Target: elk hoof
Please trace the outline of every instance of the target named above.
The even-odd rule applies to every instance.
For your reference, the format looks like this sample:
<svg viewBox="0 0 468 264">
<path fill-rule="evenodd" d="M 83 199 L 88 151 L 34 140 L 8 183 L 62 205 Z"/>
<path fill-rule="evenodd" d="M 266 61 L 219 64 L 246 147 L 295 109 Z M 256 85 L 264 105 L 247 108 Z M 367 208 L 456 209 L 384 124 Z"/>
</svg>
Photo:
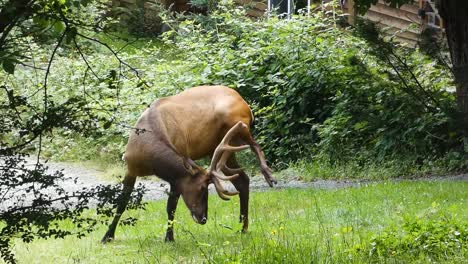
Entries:
<svg viewBox="0 0 468 264">
<path fill-rule="evenodd" d="M 166 236 L 165 238 L 165 242 L 175 242 L 174 237 L 172 236 Z"/>
<path fill-rule="evenodd" d="M 174 235 L 173 230 L 169 230 L 166 232 L 165 241 L 166 242 L 172 242 L 176 241 L 174 239 Z"/>
<path fill-rule="evenodd" d="M 265 178 L 265 179 L 270 187 L 274 187 L 278 182 L 277 181 L 272 175 L 271 169 L 265 166 L 261 168 L 261 171 Z"/>
<path fill-rule="evenodd" d="M 112 241 L 113 239 L 114 241 L 114 236 L 106 235 L 101 239 L 101 243 L 105 244 Z"/>
<path fill-rule="evenodd" d="M 271 177 L 267 179 L 267 182 L 270 187 L 275 187 L 273 186 L 278 184 L 278 183 L 276 179 Z"/>
<path fill-rule="evenodd" d="M 248 233 L 248 229 L 244 229 L 244 228 L 236 232 L 242 234 L 247 234 Z"/>
</svg>

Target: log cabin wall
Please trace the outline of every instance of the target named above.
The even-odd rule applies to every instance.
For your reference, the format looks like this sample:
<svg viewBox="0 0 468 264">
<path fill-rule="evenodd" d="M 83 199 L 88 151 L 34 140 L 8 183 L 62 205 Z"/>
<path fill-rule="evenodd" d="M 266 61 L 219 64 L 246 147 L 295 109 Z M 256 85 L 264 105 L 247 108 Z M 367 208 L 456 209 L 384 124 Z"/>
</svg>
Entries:
<svg viewBox="0 0 468 264">
<path fill-rule="evenodd" d="M 414 0 L 413 3 L 404 5 L 399 8 L 394 8 L 387 5 L 381 0 L 379 0 L 377 4 L 372 6 L 364 16 L 370 20 L 375 22 L 383 27 L 388 28 L 388 34 L 396 34 L 396 39 L 400 41 L 408 43 L 413 46 L 416 45 L 419 39 L 421 32 L 427 28 L 433 28 L 443 33 L 443 23 L 435 6 L 435 0 Z M 353 8 L 354 0 L 342 0 L 343 5 L 342 6 L 343 12 L 349 14 L 348 21 L 352 25 L 355 19 L 356 13 Z"/>
<path fill-rule="evenodd" d="M 415 1 L 411 4 L 406 4 L 398 8 L 394 8 L 387 5 L 381 0 L 375 5 L 372 5 L 368 11 L 363 17 L 368 19 L 387 29 L 387 34 L 395 34 L 397 40 L 405 42 L 411 45 L 415 45 L 418 41 L 421 30 L 422 21 L 418 14 L 419 14 L 419 0 Z M 354 0 L 346 0 L 342 6 L 343 12 L 349 14 L 348 21 L 352 25 L 355 19 L 356 13 L 353 8 Z"/>
<path fill-rule="evenodd" d="M 435 7 L 434 0 L 414 0 L 413 3 L 404 5 L 399 8 L 394 8 L 385 4 L 383 0 L 379 0 L 377 4 L 372 5 L 364 17 L 386 28 L 388 34 L 395 34 L 397 40 L 405 42 L 415 46 L 422 30 L 428 27 L 442 29 L 442 22 Z M 171 7 L 172 11 L 183 12 L 191 10 L 189 0 L 112 0 L 113 6 L 125 6 L 130 8 L 135 7 L 142 6 L 146 7 L 151 5 L 151 3 L 161 3 L 166 7 Z M 268 0 L 234 0 L 234 2 L 247 8 L 247 15 L 251 17 L 262 17 L 268 9 Z M 348 19 L 349 24 L 353 24 L 355 19 L 356 14 L 353 7 L 355 0 L 324 0 L 323 2 L 337 1 L 342 7 L 343 12 L 349 14 Z"/>
</svg>

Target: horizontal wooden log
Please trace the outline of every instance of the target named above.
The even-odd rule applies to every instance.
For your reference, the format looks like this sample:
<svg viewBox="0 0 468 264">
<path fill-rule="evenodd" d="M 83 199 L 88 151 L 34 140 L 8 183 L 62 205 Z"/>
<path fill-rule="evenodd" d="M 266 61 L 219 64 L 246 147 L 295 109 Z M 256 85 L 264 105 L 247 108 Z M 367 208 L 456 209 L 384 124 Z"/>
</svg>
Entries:
<svg viewBox="0 0 468 264">
<path fill-rule="evenodd" d="M 255 8 L 262 11 L 266 12 L 268 8 L 267 4 L 266 3 L 258 2 L 257 4 L 256 2 Z"/>
<path fill-rule="evenodd" d="M 414 40 L 410 39 L 409 39 L 402 37 L 397 36 L 394 40 L 398 42 L 407 44 L 408 47 L 412 47 L 413 48 L 417 46 L 418 42 Z"/>
<path fill-rule="evenodd" d="M 403 30 L 403 31 L 397 28 L 393 27 L 388 27 L 388 25 L 380 24 L 382 23 L 377 23 L 377 26 L 381 28 L 384 28 L 383 33 L 387 35 L 396 35 L 409 40 L 418 41 L 420 36 L 420 34 L 418 33 Z"/>
<path fill-rule="evenodd" d="M 414 1 L 413 4 L 405 4 L 399 7 L 399 9 L 404 10 L 402 11 L 410 12 L 418 15 L 419 5 L 418 1 Z M 388 7 L 388 4 L 384 4 L 386 3 L 382 0 L 379 0 L 378 3 L 383 5 L 387 5 Z"/>
<path fill-rule="evenodd" d="M 416 15 L 418 15 L 419 11 L 419 8 L 418 1 L 416 1 L 412 4 L 407 4 L 403 5 L 398 9 L 391 7 L 383 1 L 381 0 L 378 1 L 377 6 L 385 6 L 388 8 L 392 9 L 399 10 L 410 13 Z M 344 10 L 348 11 L 349 9 L 349 3 L 352 1 L 346 1 L 342 8 Z M 376 5 L 372 5 L 371 8 L 372 8 Z"/>
<path fill-rule="evenodd" d="M 257 2 L 253 0 L 234 0 L 235 3 L 243 5 L 247 5 L 252 3 L 253 2 Z"/>
<path fill-rule="evenodd" d="M 367 18 L 372 21 L 377 22 L 382 24 L 400 29 L 406 29 L 411 32 L 418 33 L 420 32 L 419 25 L 415 28 L 413 27 L 413 23 L 399 18 L 386 15 L 385 14 L 377 13 L 371 10 L 369 10 L 364 17 Z"/>
<path fill-rule="evenodd" d="M 379 13 L 389 16 L 396 17 L 400 19 L 415 23 L 421 23 L 421 19 L 418 15 L 411 12 L 406 11 L 402 9 L 396 9 L 383 4 L 378 3 L 375 5 L 371 6 L 370 10 Z"/>
</svg>

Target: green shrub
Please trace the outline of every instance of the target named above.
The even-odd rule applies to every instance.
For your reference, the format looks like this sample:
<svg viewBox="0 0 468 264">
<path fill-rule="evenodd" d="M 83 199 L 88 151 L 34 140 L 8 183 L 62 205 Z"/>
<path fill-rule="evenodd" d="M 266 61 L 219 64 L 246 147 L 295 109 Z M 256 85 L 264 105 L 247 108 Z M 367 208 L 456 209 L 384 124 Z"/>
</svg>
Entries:
<svg viewBox="0 0 468 264">
<path fill-rule="evenodd" d="M 358 157 L 363 161 L 405 158 L 417 163 L 427 157 L 442 156 L 460 143 L 460 133 L 454 118 L 455 100 L 450 88 L 451 82 L 448 72 L 420 53 L 386 42 L 380 46 L 367 40 L 361 35 L 355 36 L 346 28 L 337 28 L 333 20 L 317 13 L 310 18 L 299 16 L 289 20 L 281 20 L 273 17 L 266 20 L 253 21 L 245 17 L 241 10 L 233 8 L 229 11 L 215 12 L 209 17 L 188 20 L 181 24 L 178 33 L 173 32 L 169 42 L 186 51 L 186 60 L 200 70 L 200 83 L 224 84 L 237 89 L 252 106 L 256 119 L 255 128 L 256 138 L 265 149 L 269 158 L 279 167 L 284 167 L 291 161 L 318 155 L 333 162 L 347 162 Z M 391 56 L 389 61 L 383 60 L 384 56 Z"/>
<path fill-rule="evenodd" d="M 157 36 L 161 33 L 163 25 L 163 21 L 160 14 L 166 12 L 162 6 L 154 4 L 151 4 L 149 7 L 143 6 L 138 7 L 130 11 L 128 19 L 124 19 L 126 26 L 131 34 L 142 37 L 153 37 Z"/>
<path fill-rule="evenodd" d="M 468 223 L 445 211 L 439 211 L 437 208 L 438 204 L 434 202 L 433 207 L 425 214 L 421 216 L 409 216 L 405 217 L 402 225 L 396 225 L 388 227 L 379 234 L 371 238 L 369 253 L 370 257 L 375 259 L 386 258 L 397 258 L 404 257 L 409 255 L 414 256 L 423 255 L 436 258 L 445 258 L 450 259 L 451 256 L 459 254 L 463 248 L 468 247 Z"/>
<path fill-rule="evenodd" d="M 138 43 L 138 48 L 126 47 L 113 47 L 120 51 L 118 55 L 121 60 L 129 63 L 143 73 L 139 79 L 131 69 L 124 66 L 105 48 L 87 40 L 77 39 L 82 51 L 87 50 L 84 61 L 76 49 L 60 50 L 55 59 L 48 77 L 48 87 L 49 105 L 71 104 L 70 98 L 79 98 L 80 107 L 71 111 L 75 117 L 74 122 L 84 128 L 78 133 L 72 129 L 56 129 L 47 133 L 47 140 L 43 141 L 42 155 L 46 158 L 52 158 L 56 160 L 87 160 L 120 161 L 128 134 L 139 115 L 152 101 L 160 97 L 174 94 L 190 86 L 191 78 L 179 73 L 187 71 L 185 66 L 175 59 L 160 65 L 160 60 L 171 53 L 166 51 L 166 47 L 149 42 L 145 44 Z M 43 103 L 43 93 L 37 93 L 38 74 L 35 69 L 21 67 L 11 76 L 0 73 L 1 84 L 28 99 L 28 103 L 40 109 Z M 30 51 L 38 61 L 38 66 L 43 67 L 49 51 L 49 46 L 31 45 Z M 113 46 L 111 39 L 100 36 L 105 43 Z M 23 120 L 27 121 L 35 113 L 25 113 Z M 7 98 L 3 88 L 0 92 L 0 101 Z M 16 131 L 11 131 L 11 137 L 16 137 Z M 10 138 L 10 134 L 1 136 Z M 33 144 L 30 151 L 34 151 Z"/>
<path fill-rule="evenodd" d="M 71 157 L 85 159 L 120 160 L 129 130 L 145 107 L 159 97 L 172 95 L 190 87 L 203 84 L 225 84 L 239 91 L 252 107 L 255 117 L 254 136 L 264 149 L 270 162 L 277 168 L 283 168 L 299 160 L 322 162 L 328 176 L 335 166 L 344 166 L 343 175 L 358 168 L 375 168 L 375 175 L 379 174 L 378 168 L 398 168 L 398 173 L 409 174 L 415 171 L 439 166 L 452 170 L 466 170 L 467 164 L 456 152 L 460 139 L 460 132 L 455 120 L 456 106 L 449 72 L 419 52 L 384 41 L 376 34 L 364 34 L 373 31 L 371 27 L 356 34 L 348 28 L 338 28 L 333 20 L 319 13 L 310 17 L 296 16 L 286 21 L 273 17 L 253 21 L 246 17 L 242 9 L 223 2 L 208 16 L 194 15 L 179 23 L 176 31 L 167 32 L 163 45 L 138 43 L 136 49 L 118 44 L 120 62 L 103 45 L 98 48 L 87 40 L 79 39 L 79 45 L 88 51 L 86 64 L 77 51 L 72 49 L 59 52 L 49 77 L 49 94 L 58 104 L 70 96 L 84 96 L 87 101 L 86 108 L 101 119 L 94 124 L 92 135 L 81 135 L 68 131 L 54 131 L 57 141 L 42 153 L 58 158 Z M 35 92 L 35 70 L 23 68 L 12 77 L 4 82 L 30 96 Z M 47 53 L 47 47 L 39 47 L 39 58 L 43 61 Z M 62 146 L 68 147 L 70 154 L 61 155 Z M 111 39 L 98 36 L 102 41 L 113 45 Z M 131 64 L 134 69 L 126 68 L 121 61 Z M 39 96 L 36 103 L 42 103 Z"/>
</svg>

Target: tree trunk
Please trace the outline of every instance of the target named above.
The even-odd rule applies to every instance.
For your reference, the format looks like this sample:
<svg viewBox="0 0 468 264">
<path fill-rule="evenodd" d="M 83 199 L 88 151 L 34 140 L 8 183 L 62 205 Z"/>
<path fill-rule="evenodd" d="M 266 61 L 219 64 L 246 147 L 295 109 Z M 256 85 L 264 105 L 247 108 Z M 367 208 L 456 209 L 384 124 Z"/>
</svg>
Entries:
<svg viewBox="0 0 468 264">
<path fill-rule="evenodd" d="M 440 0 L 438 3 L 439 13 L 442 17 L 449 47 L 454 71 L 456 87 L 456 94 L 459 110 L 461 115 L 460 119 L 463 135 L 464 151 L 466 156 L 468 152 L 468 0 Z"/>
</svg>

